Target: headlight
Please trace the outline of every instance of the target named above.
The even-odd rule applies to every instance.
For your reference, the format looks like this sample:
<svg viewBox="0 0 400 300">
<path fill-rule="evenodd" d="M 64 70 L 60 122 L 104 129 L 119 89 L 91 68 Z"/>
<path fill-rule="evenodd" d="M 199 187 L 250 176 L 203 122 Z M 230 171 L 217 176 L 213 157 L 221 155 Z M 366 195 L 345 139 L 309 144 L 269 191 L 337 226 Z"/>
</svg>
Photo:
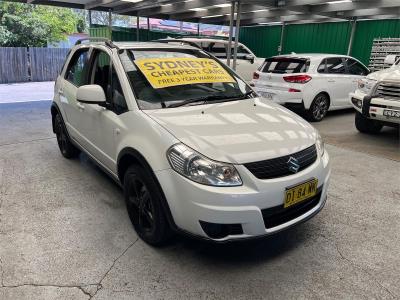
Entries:
<svg viewBox="0 0 400 300">
<path fill-rule="evenodd" d="M 322 156 L 324 155 L 325 145 L 323 140 L 320 134 L 317 132 L 316 140 L 316 144 L 317 150 L 321 157 Z"/>
<path fill-rule="evenodd" d="M 363 79 L 358 80 L 358 88 L 361 92 L 366 94 L 370 94 L 370 93 L 375 85 L 377 81 L 372 79 L 365 78 L 361 78 Z"/>
<path fill-rule="evenodd" d="M 169 148 L 167 152 L 167 157 L 172 168 L 180 174 L 196 182 L 207 185 L 216 186 L 238 186 L 242 185 L 242 181 L 235 167 L 230 164 L 214 161 L 207 158 L 188 147 L 183 144 L 176 144 Z"/>
</svg>

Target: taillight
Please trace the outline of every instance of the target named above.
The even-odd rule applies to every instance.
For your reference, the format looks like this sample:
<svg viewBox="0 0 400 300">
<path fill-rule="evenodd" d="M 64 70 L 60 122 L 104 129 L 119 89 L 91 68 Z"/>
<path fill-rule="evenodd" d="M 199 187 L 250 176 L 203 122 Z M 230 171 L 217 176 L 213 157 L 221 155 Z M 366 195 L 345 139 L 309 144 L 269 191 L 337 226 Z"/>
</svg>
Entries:
<svg viewBox="0 0 400 300">
<path fill-rule="evenodd" d="M 253 79 L 259 79 L 259 74 L 256 72 L 254 72 L 253 75 Z"/>
<path fill-rule="evenodd" d="M 286 82 L 295 83 L 299 83 L 303 84 L 309 82 L 312 78 L 311 76 L 307 75 L 291 75 L 289 76 L 284 76 L 283 78 Z"/>
</svg>

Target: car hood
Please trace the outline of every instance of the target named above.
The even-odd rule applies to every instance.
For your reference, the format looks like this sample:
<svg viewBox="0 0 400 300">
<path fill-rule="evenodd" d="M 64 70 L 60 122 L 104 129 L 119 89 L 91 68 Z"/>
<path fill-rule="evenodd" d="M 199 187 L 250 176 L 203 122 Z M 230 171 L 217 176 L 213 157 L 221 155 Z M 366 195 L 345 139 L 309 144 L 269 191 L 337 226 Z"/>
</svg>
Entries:
<svg viewBox="0 0 400 300">
<path fill-rule="evenodd" d="M 379 81 L 400 81 L 400 67 L 398 66 L 392 66 L 391 68 L 385 69 L 369 74 L 367 78 Z"/>
<path fill-rule="evenodd" d="M 176 108 L 152 110 L 144 111 L 148 115 L 183 143 L 207 157 L 219 161 L 240 164 L 268 159 L 286 155 L 297 152 L 315 143 L 316 131 L 312 126 L 297 115 L 278 105 L 259 98 L 203 105 L 188 106 Z"/>
</svg>

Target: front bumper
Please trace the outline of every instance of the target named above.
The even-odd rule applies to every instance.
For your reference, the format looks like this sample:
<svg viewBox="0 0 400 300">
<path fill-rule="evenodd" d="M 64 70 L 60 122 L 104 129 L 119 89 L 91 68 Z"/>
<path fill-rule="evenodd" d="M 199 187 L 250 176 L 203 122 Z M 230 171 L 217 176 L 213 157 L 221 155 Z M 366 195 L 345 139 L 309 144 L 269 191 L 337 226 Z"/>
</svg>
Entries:
<svg viewBox="0 0 400 300">
<path fill-rule="evenodd" d="M 357 91 L 349 94 L 349 98 L 352 105 L 358 112 L 362 113 L 364 117 L 375 120 L 380 121 L 387 123 L 391 123 L 400 124 L 400 118 L 397 117 L 385 116 L 383 111 L 388 110 L 400 114 L 400 102 L 395 100 L 388 100 L 383 98 L 377 97 L 371 97 Z"/>
<path fill-rule="evenodd" d="M 199 184 L 187 179 L 171 169 L 155 172 L 168 202 L 174 221 L 178 228 L 191 234 L 216 241 L 223 241 L 253 238 L 275 233 L 311 218 L 323 208 L 327 197 L 327 190 L 329 185 L 330 171 L 329 155 L 325 152 L 324 157 L 318 157 L 314 164 L 296 174 L 279 178 L 264 180 L 258 179 L 242 165 L 236 166 L 243 180 L 243 185 L 238 187 L 214 187 Z M 262 214 L 269 208 L 283 206 L 285 188 L 307 181 L 312 178 L 317 178 L 320 191 L 319 197 L 316 204 L 309 209 L 279 225 L 266 228 L 266 221 Z M 242 232 L 237 234 L 230 234 L 221 238 L 210 237 L 203 229 L 200 223 L 230 224 L 241 225 Z"/>
</svg>

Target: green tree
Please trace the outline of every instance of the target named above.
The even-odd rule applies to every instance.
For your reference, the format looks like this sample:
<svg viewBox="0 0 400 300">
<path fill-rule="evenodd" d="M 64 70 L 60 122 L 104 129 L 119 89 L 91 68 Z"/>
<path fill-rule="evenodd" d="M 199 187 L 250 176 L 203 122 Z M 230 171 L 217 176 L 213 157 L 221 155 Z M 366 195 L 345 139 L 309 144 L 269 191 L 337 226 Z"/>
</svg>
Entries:
<svg viewBox="0 0 400 300">
<path fill-rule="evenodd" d="M 84 30 L 84 26 L 80 16 L 71 9 L 18 3 L 0 2 L 0 46 L 9 46 L 14 47 L 23 46 L 32 46 L 41 47 L 66 39 L 68 34 L 75 32 L 79 26 L 79 30 Z"/>
</svg>

